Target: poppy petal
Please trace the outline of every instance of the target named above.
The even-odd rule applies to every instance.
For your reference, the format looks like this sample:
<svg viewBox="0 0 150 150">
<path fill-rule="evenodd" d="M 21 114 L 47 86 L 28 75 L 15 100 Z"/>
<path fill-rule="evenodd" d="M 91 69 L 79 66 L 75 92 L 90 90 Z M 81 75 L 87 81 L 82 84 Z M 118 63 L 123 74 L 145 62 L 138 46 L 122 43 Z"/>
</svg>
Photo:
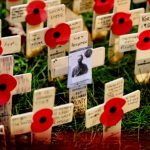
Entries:
<svg viewBox="0 0 150 150">
<path fill-rule="evenodd" d="M 106 126 L 109 127 L 116 125 L 123 117 L 124 113 L 123 114 L 123 110 L 120 110 L 119 112 L 112 115 L 107 115 L 105 112 L 101 115 L 100 120 L 101 123 Z"/>
<path fill-rule="evenodd" d="M 3 52 L 3 49 L 0 45 L 0 56 Z"/>
<path fill-rule="evenodd" d="M 0 91 L 0 106 L 6 104 L 9 100 L 11 95 L 10 92 L 4 91 L 5 92 Z"/>
<path fill-rule="evenodd" d="M 117 109 L 118 111 L 118 109 L 122 109 L 122 108 L 125 104 L 126 103 L 125 99 L 121 98 L 113 98 L 111 99 L 105 104 L 104 108 L 105 112 L 109 112 L 111 107 L 115 106 Z"/>
<path fill-rule="evenodd" d="M 15 90 L 13 89 L 17 86 L 17 82 L 16 79 L 12 76 L 8 74 L 1 74 L 0 77 L 0 85 L 2 85 L 2 84 L 6 86 L 6 90 L 4 91 L 9 91 L 9 92 L 13 90 Z"/>
<path fill-rule="evenodd" d="M 47 31 L 45 34 L 45 41 L 46 45 L 50 47 L 50 48 L 54 48 L 58 45 L 62 45 L 66 44 L 69 40 L 71 32 L 70 26 L 68 24 L 62 23 L 57 26 L 55 27 L 57 28 L 52 28 L 48 30 Z"/>
<path fill-rule="evenodd" d="M 146 30 L 142 32 L 141 32 L 138 38 L 139 39 L 136 45 L 139 50 L 150 50 L 150 30 Z"/>
<path fill-rule="evenodd" d="M 26 22 L 31 25 L 37 25 L 45 21 L 46 21 L 47 17 L 47 14 L 45 10 L 40 10 L 40 13 L 38 14 L 34 14 L 30 13 L 32 14 L 27 14 L 26 18 Z"/>
<path fill-rule="evenodd" d="M 50 47 L 51 48 L 53 48 L 57 46 L 58 45 L 55 38 L 54 39 L 55 28 L 52 28 L 48 30 L 47 31 L 45 34 L 45 41 L 46 45 Z"/>
<path fill-rule="evenodd" d="M 28 13 L 33 13 L 33 10 L 36 9 L 44 9 L 46 7 L 45 2 L 44 2 L 40 0 L 35 0 L 37 1 L 33 1 L 28 4 L 27 8 L 26 8 Z"/>
<path fill-rule="evenodd" d="M 117 36 L 123 35 L 129 33 L 132 29 L 132 21 L 129 21 L 121 25 L 119 24 L 113 24 L 111 28 L 112 32 L 114 35 L 119 35 Z"/>
<path fill-rule="evenodd" d="M 67 43 L 69 40 L 71 32 L 71 29 L 69 25 L 64 23 L 59 24 L 57 27 L 56 27 L 58 31 L 59 31 L 61 35 L 59 36 L 61 37 L 56 40 L 59 44 L 63 45 Z"/>
<path fill-rule="evenodd" d="M 34 132 L 38 133 L 43 132 L 49 129 L 52 125 L 54 121 L 53 120 L 52 115 L 53 113 L 51 109 L 43 109 L 41 110 L 40 110 L 34 114 L 33 119 L 33 121 L 31 125 L 31 130 Z"/>
<path fill-rule="evenodd" d="M 131 14 L 129 13 L 121 12 L 117 12 L 119 13 L 115 13 L 112 18 L 113 23 L 118 24 L 120 19 L 124 19 L 124 22 L 129 21 L 131 16 Z"/>
</svg>

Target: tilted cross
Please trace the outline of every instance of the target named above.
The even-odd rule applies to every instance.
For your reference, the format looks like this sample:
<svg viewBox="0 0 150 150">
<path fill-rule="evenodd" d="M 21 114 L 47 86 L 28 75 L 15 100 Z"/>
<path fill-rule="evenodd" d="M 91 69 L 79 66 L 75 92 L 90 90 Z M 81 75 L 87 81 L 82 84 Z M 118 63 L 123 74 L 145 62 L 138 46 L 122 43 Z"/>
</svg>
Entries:
<svg viewBox="0 0 150 150">
<path fill-rule="evenodd" d="M 11 136 L 20 135 L 20 136 L 27 133 L 32 133 L 32 144 L 42 142 L 42 143 L 49 144 L 51 141 L 51 134 L 52 126 L 56 126 L 65 124 L 71 122 L 73 118 L 73 104 L 71 103 L 66 104 L 54 107 L 55 93 L 55 88 L 53 87 L 47 87 L 49 88 L 45 88 L 37 90 L 34 91 L 33 104 L 33 111 L 28 113 L 16 115 L 11 117 Z"/>
<path fill-rule="evenodd" d="M 111 140 L 116 139 L 119 141 L 121 137 L 121 123 L 122 117 L 121 113 L 126 113 L 136 109 L 139 108 L 140 104 L 140 91 L 138 90 L 134 92 L 127 95 L 123 96 L 124 86 L 124 79 L 122 78 L 120 78 L 113 81 L 109 82 L 105 84 L 105 93 L 104 100 L 105 98 L 104 104 L 99 105 L 95 107 L 88 109 L 85 116 L 86 117 L 85 122 L 86 127 L 89 128 L 102 123 L 104 124 L 103 129 L 103 140 L 104 142 L 108 140 L 109 139 Z M 118 120 L 118 116 L 120 116 L 119 118 Z M 116 116 L 115 114 L 116 112 Z"/>
</svg>

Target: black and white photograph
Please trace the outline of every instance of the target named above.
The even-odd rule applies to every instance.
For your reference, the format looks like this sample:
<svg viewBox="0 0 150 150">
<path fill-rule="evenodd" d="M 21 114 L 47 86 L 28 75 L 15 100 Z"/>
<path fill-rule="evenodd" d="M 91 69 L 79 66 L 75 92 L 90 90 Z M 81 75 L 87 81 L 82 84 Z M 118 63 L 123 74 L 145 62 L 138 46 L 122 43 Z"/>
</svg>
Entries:
<svg viewBox="0 0 150 150">
<path fill-rule="evenodd" d="M 68 82 L 68 88 L 76 87 L 77 86 L 84 85 L 92 83 L 92 56 L 91 58 L 92 54 L 92 49 L 90 47 L 86 47 L 86 48 L 81 49 L 70 53 L 69 56 L 69 65 Z"/>
</svg>

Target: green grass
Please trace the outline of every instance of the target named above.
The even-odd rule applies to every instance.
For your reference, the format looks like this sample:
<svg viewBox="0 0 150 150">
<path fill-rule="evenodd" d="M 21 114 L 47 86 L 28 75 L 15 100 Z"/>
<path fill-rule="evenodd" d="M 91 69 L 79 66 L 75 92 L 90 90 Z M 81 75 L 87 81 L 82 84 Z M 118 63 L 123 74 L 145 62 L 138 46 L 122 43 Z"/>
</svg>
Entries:
<svg viewBox="0 0 150 150">
<path fill-rule="evenodd" d="M 124 94 L 127 94 L 136 90 L 141 90 L 141 104 L 140 108 L 129 113 L 125 115 L 122 125 L 122 130 L 132 131 L 136 131 L 140 129 L 149 130 L 150 126 L 150 118 L 149 120 L 150 112 L 150 105 L 149 101 L 150 93 L 150 83 L 145 85 L 143 84 L 135 83 L 134 76 L 135 51 L 126 53 L 121 61 L 115 64 L 110 64 L 108 60 L 107 54 L 108 48 L 108 38 L 107 41 L 103 41 L 100 43 L 94 43 L 94 47 L 98 47 L 100 45 L 105 45 L 106 49 L 106 60 L 104 66 L 93 69 L 93 84 L 88 86 L 88 108 L 91 108 L 99 104 L 103 103 L 104 99 L 104 84 L 117 78 L 124 77 L 125 81 L 125 85 Z M 61 104 L 68 103 L 69 92 L 66 86 L 67 78 L 61 82 L 58 78 L 57 81 L 52 83 L 48 83 L 48 78 L 47 55 L 47 50 L 45 49 L 40 55 L 36 57 L 29 60 L 22 54 L 24 53 L 14 55 L 15 61 L 14 74 L 16 75 L 31 72 L 33 76 L 32 85 L 32 92 L 23 95 L 19 95 L 13 96 L 13 107 L 12 111 L 13 115 L 27 112 L 32 111 L 32 106 L 33 92 L 34 90 L 50 86 L 55 86 L 57 91 L 56 96 L 56 100 L 55 105 L 59 105 Z M 76 132 L 81 131 L 79 132 L 90 131 L 92 133 L 97 131 L 101 131 L 102 127 L 103 126 L 99 125 L 89 129 L 86 129 L 84 124 L 85 120 L 84 115 L 79 117 L 74 117 L 72 123 L 53 128 L 57 132 L 61 131 L 70 130 Z M 91 28 L 92 18 L 92 14 L 90 13 L 83 14 L 85 22 L 89 29 Z M 10 35 L 10 32 L 6 32 L 8 27 L 7 22 L 3 21 L 3 36 Z M 0 16 L 3 20 L 7 13 L 6 9 L 1 9 Z M 136 27 L 133 32 L 137 32 Z"/>
</svg>

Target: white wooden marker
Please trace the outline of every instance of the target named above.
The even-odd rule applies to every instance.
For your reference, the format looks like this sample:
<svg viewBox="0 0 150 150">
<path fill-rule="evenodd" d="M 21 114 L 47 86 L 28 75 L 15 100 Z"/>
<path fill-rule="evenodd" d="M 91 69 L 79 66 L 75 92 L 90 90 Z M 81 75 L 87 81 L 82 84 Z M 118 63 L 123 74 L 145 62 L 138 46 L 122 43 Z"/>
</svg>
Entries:
<svg viewBox="0 0 150 150">
<path fill-rule="evenodd" d="M 13 76 L 16 78 L 17 84 L 16 88 L 13 90 L 11 94 L 12 94 L 8 103 L 4 105 L 0 106 L 0 114 L 1 112 L 0 124 L 4 125 L 6 127 L 6 131 L 8 132 L 10 128 L 10 122 L 12 106 L 12 97 L 13 95 L 26 93 L 31 91 L 31 85 L 32 75 L 29 73 L 26 74 L 18 75 Z M 13 56 L 4 56 L 0 57 L 0 74 L 8 74 L 13 75 L 13 72 L 14 60 Z"/>
<path fill-rule="evenodd" d="M 88 12 L 90 11 L 90 13 L 93 9 L 93 0 L 73 0 L 73 11 L 78 14 Z"/>
<path fill-rule="evenodd" d="M 140 34 L 142 32 L 150 29 L 150 13 L 144 13 L 140 15 L 140 19 L 138 33 L 130 34 L 122 36 L 120 36 L 119 47 L 120 51 L 124 52 L 129 51 L 136 50 L 136 56 L 135 69 L 134 74 L 135 72 L 135 77 L 138 82 L 143 82 L 147 83 L 149 81 L 150 77 L 149 71 L 150 73 L 149 64 L 150 54 L 150 50 L 143 51 L 138 49 L 136 46 L 136 45 L 138 41 L 138 37 Z"/>
<path fill-rule="evenodd" d="M 139 108 L 140 104 L 140 91 L 138 90 L 134 92 L 127 95 L 123 96 L 124 86 L 124 80 L 123 78 L 119 78 L 119 79 L 109 82 L 105 84 L 105 99 L 104 104 L 102 104 L 87 110 L 86 113 L 86 120 L 85 124 L 87 128 L 88 128 L 92 127 L 101 123 L 100 120 L 100 118 L 104 111 L 104 107 L 105 105 L 110 99 L 115 98 L 122 98 L 126 100 L 126 102 L 124 106 L 123 107 L 124 114 L 131 111 L 136 109 Z M 109 139 L 116 139 L 120 140 L 121 136 L 121 121 L 114 126 L 110 127 L 103 126 L 103 140 L 104 142 Z"/>
<path fill-rule="evenodd" d="M 37 90 L 34 92 L 33 107 L 33 112 L 17 115 L 11 117 L 11 135 L 19 135 L 32 132 L 32 142 L 34 145 L 34 143 L 49 144 L 51 141 L 51 133 L 52 127 L 40 133 L 33 132 L 31 130 L 31 123 L 36 120 L 33 120 L 33 118 L 34 114 L 43 109 L 51 109 L 53 110 L 53 114 L 52 117 L 54 121 L 54 124 L 51 126 L 56 126 L 64 124 L 69 123 L 72 121 L 73 117 L 73 104 L 71 103 L 66 104 L 59 106 L 54 107 L 55 92 L 55 88 L 53 87 L 49 87 L 51 88 L 46 88 Z M 43 116 L 44 118 L 44 113 Z M 40 126 L 39 127 L 40 129 Z"/>
<path fill-rule="evenodd" d="M 1 55 L 6 55 L 10 54 L 19 53 L 21 50 L 21 36 L 19 35 L 12 36 L 6 37 L 1 37 L 2 33 L 1 31 L 2 27 L 2 23 L 0 19 L 0 38 L 1 44 L 0 46 L 3 50 Z"/>
<path fill-rule="evenodd" d="M 12 22 L 24 22 L 25 20 L 25 16 L 26 18 L 27 13 L 26 9 L 29 3 L 30 2 L 34 0 L 28 0 L 28 4 L 24 4 L 16 6 L 11 7 L 10 12 L 10 17 Z M 38 47 L 38 49 L 30 49 L 29 42 L 30 41 L 29 32 L 40 29 L 44 28 L 43 27 L 43 23 L 40 23 L 42 24 L 32 26 L 32 25 L 27 24 L 27 28 L 26 33 L 27 33 L 26 38 L 27 36 L 26 42 L 27 40 L 26 44 L 27 42 L 26 49 L 26 56 L 30 58 L 31 57 L 32 57 L 37 54 L 37 53 L 43 49 L 43 47 Z M 46 5 L 46 10 L 50 7 L 60 4 L 60 0 L 51 0 L 49 1 L 45 1 Z M 45 0 L 41 0 L 43 1 Z"/>
</svg>

